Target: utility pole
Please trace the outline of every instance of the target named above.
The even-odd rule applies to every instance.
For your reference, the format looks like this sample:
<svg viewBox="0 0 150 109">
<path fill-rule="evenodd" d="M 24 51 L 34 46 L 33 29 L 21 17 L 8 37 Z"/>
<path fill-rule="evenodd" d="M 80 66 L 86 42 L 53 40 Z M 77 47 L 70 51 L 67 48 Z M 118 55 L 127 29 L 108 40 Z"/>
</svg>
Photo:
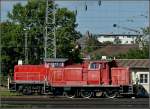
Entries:
<svg viewBox="0 0 150 109">
<path fill-rule="evenodd" d="M 44 54 L 44 58 L 47 58 L 47 40 L 48 34 L 47 36 L 47 31 L 48 17 L 48 0 L 46 0 L 46 4 L 45 17 L 45 31 L 44 44 L 44 49 L 45 53 Z"/>
<path fill-rule="evenodd" d="M 56 13 L 56 9 L 54 1 L 53 4 L 53 10 L 54 8 L 53 13 L 53 18 L 54 16 L 53 22 L 54 26 L 53 30 L 54 29 L 53 33 L 54 37 L 54 58 L 56 58 L 56 50 L 57 52 L 56 48 L 57 50 L 56 45 L 56 21 L 55 23 L 56 19 L 56 15 L 55 17 Z"/>
<path fill-rule="evenodd" d="M 148 4 L 149 8 L 148 10 L 149 10 L 148 14 L 149 12 L 149 30 L 150 28 L 150 0 L 149 1 L 148 3 L 149 5 Z M 150 60 L 150 32 L 149 34 L 149 62 Z M 150 67 L 149 70 L 150 71 Z M 150 74 L 150 72 L 148 73 Z"/>
<path fill-rule="evenodd" d="M 148 16 L 149 22 L 149 30 L 150 28 L 150 0 L 148 2 L 148 6 L 149 10 L 148 8 L 149 18 Z M 150 33 L 148 33 L 149 35 L 149 42 L 148 40 L 149 44 L 149 64 L 150 62 Z M 149 66 L 149 81 L 150 81 L 150 64 Z M 150 94 L 149 96 L 149 103 L 150 103 Z M 150 91 L 150 87 L 149 88 L 149 93 Z M 149 86 L 150 86 L 150 82 L 149 82 Z M 150 108 L 150 104 L 149 104 L 149 108 Z"/>
<path fill-rule="evenodd" d="M 28 49 L 27 36 L 27 31 L 25 29 L 25 64 L 28 64 Z"/>
<path fill-rule="evenodd" d="M 56 10 L 55 3 L 54 1 L 56 0 L 46 0 L 46 5 L 45 20 L 45 31 L 44 46 L 44 52 L 45 50 L 44 56 L 45 60 L 47 58 L 56 58 L 56 32 L 55 34 L 56 30 L 56 25 L 55 20 L 56 20 L 55 16 Z M 52 3 L 53 8 L 52 9 L 48 7 L 50 6 L 48 5 L 51 5 Z M 51 4 L 49 4 L 50 2 Z"/>
</svg>

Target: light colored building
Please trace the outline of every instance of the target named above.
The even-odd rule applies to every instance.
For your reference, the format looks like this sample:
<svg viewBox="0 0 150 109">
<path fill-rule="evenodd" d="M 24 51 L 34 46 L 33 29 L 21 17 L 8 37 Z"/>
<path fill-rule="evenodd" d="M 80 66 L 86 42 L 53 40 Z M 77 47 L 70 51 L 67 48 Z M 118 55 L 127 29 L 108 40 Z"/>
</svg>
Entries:
<svg viewBox="0 0 150 109">
<path fill-rule="evenodd" d="M 147 94 L 150 94 L 150 68 L 149 70 L 150 66 L 150 59 L 117 59 L 117 62 L 119 66 L 125 66 L 130 68 L 130 73 L 132 78 L 130 79 L 134 82 L 132 83 L 136 83 L 137 80 L 138 82 L 138 84 L 142 85 L 144 88 Z"/>
<path fill-rule="evenodd" d="M 105 42 L 109 41 L 115 43 L 116 38 L 117 39 L 121 41 L 120 45 L 121 44 L 135 44 L 137 38 L 140 37 L 141 37 L 141 35 L 127 34 L 100 34 L 98 35 L 94 35 L 96 36 L 98 41 L 102 43 Z"/>
</svg>

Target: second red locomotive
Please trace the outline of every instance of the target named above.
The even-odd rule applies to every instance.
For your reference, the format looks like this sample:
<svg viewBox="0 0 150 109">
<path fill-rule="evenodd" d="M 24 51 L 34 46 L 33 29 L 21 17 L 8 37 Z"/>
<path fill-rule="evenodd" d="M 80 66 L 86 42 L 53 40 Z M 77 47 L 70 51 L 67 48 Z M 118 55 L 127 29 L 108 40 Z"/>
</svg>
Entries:
<svg viewBox="0 0 150 109">
<path fill-rule="evenodd" d="M 25 94 L 31 94 L 35 93 L 42 94 L 52 94 L 56 96 L 57 95 L 64 95 L 70 98 L 77 97 L 89 98 L 92 97 L 99 97 L 104 96 L 106 97 L 113 98 L 119 95 L 135 95 L 136 93 L 134 88 L 135 84 L 132 84 L 131 77 L 129 72 L 129 68 L 125 67 L 118 67 L 116 62 L 114 61 L 116 60 L 107 61 L 109 60 L 89 61 L 84 61 L 83 63 L 77 64 L 72 63 L 70 64 L 67 59 L 46 59 L 44 65 L 16 65 L 14 71 L 14 81 L 9 84 L 10 88 L 10 90 L 13 90 L 21 92 Z"/>
</svg>

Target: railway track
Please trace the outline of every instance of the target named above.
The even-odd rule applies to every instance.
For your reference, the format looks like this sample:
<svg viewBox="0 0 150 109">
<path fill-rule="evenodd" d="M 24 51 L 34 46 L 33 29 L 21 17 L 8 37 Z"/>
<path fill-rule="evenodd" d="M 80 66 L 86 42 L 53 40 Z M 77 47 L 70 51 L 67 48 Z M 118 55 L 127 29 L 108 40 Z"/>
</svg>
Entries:
<svg viewBox="0 0 150 109">
<path fill-rule="evenodd" d="M 99 98 L 85 99 L 77 98 L 71 99 L 60 97 L 55 98 L 49 97 L 32 97 L 28 96 L 30 97 L 15 97 L 11 98 L 9 97 L 1 98 L 1 104 L 2 106 L 9 105 L 29 105 L 33 107 L 46 107 L 65 108 L 69 107 L 71 108 L 75 107 L 73 108 L 113 108 L 142 108 L 142 109 L 150 107 L 149 106 L 149 99 L 147 98 L 137 98 L 133 99 L 129 98 L 119 98 L 113 99 Z"/>
</svg>

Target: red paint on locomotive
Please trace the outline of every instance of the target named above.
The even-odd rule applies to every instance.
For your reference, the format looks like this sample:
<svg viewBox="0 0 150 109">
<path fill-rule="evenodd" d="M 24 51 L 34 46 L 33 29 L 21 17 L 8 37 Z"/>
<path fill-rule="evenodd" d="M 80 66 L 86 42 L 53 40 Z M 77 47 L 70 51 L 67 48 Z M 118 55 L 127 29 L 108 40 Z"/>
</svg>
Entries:
<svg viewBox="0 0 150 109">
<path fill-rule="evenodd" d="M 37 82 L 42 82 L 46 79 L 47 73 L 47 68 L 46 68 L 42 65 L 16 65 L 14 71 L 14 80 L 15 82 L 19 82 L 23 83 L 23 82 L 27 83 L 28 82 L 32 83 Z"/>
<path fill-rule="evenodd" d="M 90 62 L 85 62 L 81 64 L 76 64 L 68 65 L 60 67 L 50 67 L 48 68 L 43 65 L 19 65 L 15 66 L 14 75 L 14 80 L 17 82 L 42 82 L 46 80 L 47 80 L 48 84 L 55 87 L 55 86 L 59 87 L 64 86 L 73 86 L 98 85 L 96 86 L 105 85 L 129 85 L 130 83 L 130 79 L 129 70 L 128 68 L 118 67 L 112 67 L 109 61 L 92 61 Z"/>
<path fill-rule="evenodd" d="M 111 71 L 112 85 L 129 85 L 131 83 L 130 79 L 129 68 L 119 67 L 117 68 L 112 68 Z"/>
</svg>

